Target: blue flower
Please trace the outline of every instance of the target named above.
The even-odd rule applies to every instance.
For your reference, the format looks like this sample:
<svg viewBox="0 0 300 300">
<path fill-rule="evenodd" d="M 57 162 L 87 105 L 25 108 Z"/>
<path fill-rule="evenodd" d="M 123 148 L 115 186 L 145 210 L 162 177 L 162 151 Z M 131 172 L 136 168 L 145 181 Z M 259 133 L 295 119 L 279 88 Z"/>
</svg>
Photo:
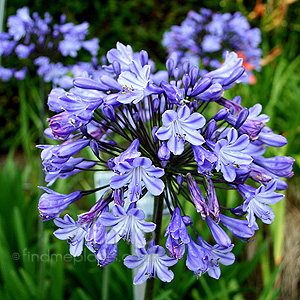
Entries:
<svg viewBox="0 0 300 300">
<path fill-rule="evenodd" d="M 118 249 L 117 244 L 103 244 L 97 252 L 95 252 L 95 256 L 98 262 L 98 265 L 102 267 L 104 267 L 113 262 L 114 262 L 118 253 Z"/>
<path fill-rule="evenodd" d="M 78 223 L 83 224 L 85 224 L 93 222 L 100 212 L 102 212 L 104 208 L 106 208 L 113 198 L 113 191 L 110 189 L 109 189 L 105 191 L 101 197 L 91 209 L 87 212 L 78 215 Z"/>
<path fill-rule="evenodd" d="M 164 112 L 162 116 L 162 120 L 164 127 L 159 128 L 156 134 L 157 138 L 161 140 L 168 140 L 167 145 L 171 152 L 177 155 L 183 154 L 184 149 L 184 144 L 185 140 L 194 145 L 202 145 L 205 141 L 201 134 L 196 130 L 205 126 L 205 118 L 199 113 L 192 113 L 191 115 L 190 109 L 186 106 L 181 106 L 177 112 L 172 110 L 168 110 Z"/>
<path fill-rule="evenodd" d="M 70 245 L 70 254 L 75 257 L 79 256 L 82 253 L 83 249 L 84 240 L 87 233 L 87 229 L 89 224 L 82 225 L 82 226 L 73 220 L 69 215 L 65 215 L 63 219 L 62 218 L 58 218 L 54 219 L 54 222 L 56 226 L 61 227 L 55 231 L 54 234 L 58 239 L 63 240 L 67 240 Z"/>
<path fill-rule="evenodd" d="M 134 150 L 132 151 L 126 151 L 118 157 L 111 162 L 114 164 L 111 168 L 117 174 L 112 177 L 110 181 L 110 186 L 114 189 L 118 189 L 124 187 L 128 183 L 127 197 L 131 202 L 139 200 L 140 196 L 142 193 L 142 184 L 143 182 L 147 189 L 152 195 L 159 196 L 163 191 L 165 186 L 162 180 L 157 178 L 163 177 L 164 173 L 163 169 L 153 166 L 151 160 L 148 158 L 143 157 L 139 157 L 140 154 Z"/>
<path fill-rule="evenodd" d="M 229 247 L 231 244 L 231 240 L 227 233 L 223 230 L 219 224 L 215 222 L 212 218 L 208 216 L 206 219 L 207 224 L 215 241 L 220 245 L 225 247 Z"/>
<path fill-rule="evenodd" d="M 150 77 L 151 73 L 151 65 L 146 65 L 142 66 L 139 62 L 132 61 L 129 66 L 131 71 L 125 71 L 121 73 L 118 79 L 118 83 L 121 85 L 123 90 L 118 94 L 117 100 L 121 103 L 137 103 L 146 97 L 152 94 L 157 93 L 162 93 L 163 90 L 153 84 Z"/>
<path fill-rule="evenodd" d="M 130 63 L 132 62 L 136 55 L 134 55 L 133 51 L 131 46 L 129 45 L 126 46 L 119 42 L 118 41 L 116 45 L 117 49 L 112 49 L 107 52 L 107 59 L 111 65 L 109 66 L 105 66 L 105 69 L 109 71 L 113 71 L 113 67 L 112 65 L 114 61 L 117 61 L 120 65 L 121 70 L 124 71 L 129 71 L 130 69 Z"/>
<path fill-rule="evenodd" d="M 200 189 L 196 182 L 196 180 L 192 177 L 190 173 L 187 176 L 187 181 L 189 190 L 194 204 L 197 212 L 201 214 L 202 219 L 205 219 L 210 214 L 208 206 L 206 203 L 205 198 L 204 198 Z"/>
<path fill-rule="evenodd" d="M 257 224 L 258 223 L 254 222 L 253 226 L 249 226 L 249 224 L 247 220 L 243 220 L 229 217 L 222 214 L 220 214 L 220 220 L 221 224 L 225 227 L 235 236 L 242 240 L 248 241 L 255 233 L 256 232 L 254 231 L 259 229 Z"/>
<path fill-rule="evenodd" d="M 193 271 L 195 275 L 201 275 L 207 271 L 209 266 L 208 265 L 211 254 L 208 250 L 194 242 L 191 238 L 190 241 L 187 245 L 187 254 L 186 265 L 189 270 Z"/>
<path fill-rule="evenodd" d="M 87 233 L 85 238 L 86 242 L 86 246 L 88 247 L 90 251 L 94 252 L 98 250 L 105 242 L 107 234 L 107 227 L 101 224 L 101 221 L 99 216 L 92 225 L 88 228 Z M 102 213 L 107 212 L 108 212 L 108 206 L 107 206 L 103 209 Z"/>
<path fill-rule="evenodd" d="M 167 268 L 176 264 L 178 260 L 167 256 L 163 247 L 150 243 L 147 252 L 144 248 L 140 249 L 136 249 L 136 255 L 130 255 L 125 258 L 124 262 L 125 266 L 131 269 L 138 268 L 137 273 L 134 278 L 134 284 L 137 285 L 144 283 L 149 278 L 158 276 L 161 281 L 165 282 L 169 282 L 173 280 L 174 276 L 173 272 Z"/>
<path fill-rule="evenodd" d="M 246 69 L 241 65 L 243 64 L 243 60 L 237 56 L 238 55 L 234 52 L 227 52 L 225 56 L 225 60 L 223 64 L 217 69 L 206 74 L 205 73 L 205 77 L 210 77 L 213 79 L 213 83 L 218 83 L 222 85 L 223 87 L 227 89 L 232 84 L 235 82 L 240 82 L 239 80 L 244 73 Z"/>
<path fill-rule="evenodd" d="M 217 168 L 216 166 L 217 171 L 221 170 L 223 176 L 226 181 L 231 182 L 235 180 L 237 174 L 236 169 L 241 165 L 248 165 L 254 160 L 248 154 L 244 154 L 242 151 L 248 146 L 249 142 L 249 137 L 245 134 L 239 137 L 237 131 L 233 128 L 227 133 L 227 140 L 222 139 L 218 141 L 215 147 L 215 152 L 218 157 Z"/>
<path fill-rule="evenodd" d="M 202 247 L 207 249 L 211 254 L 209 257 L 208 264 L 208 269 L 207 271 L 209 276 L 216 279 L 219 279 L 221 272 L 219 264 L 221 264 L 227 266 L 233 264 L 235 260 L 235 256 L 231 252 L 233 248 L 233 244 L 227 247 L 216 244 L 216 245 L 212 246 L 205 241 L 201 236 L 197 236 L 197 241 Z"/>
<path fill-rule="evenodd" d="M 64 210 L 72 203 L 78 200 L 82 197 L 82 193 L 80 191 L 76 191 L 70 194 L 66 195 L 58 193 L 48 188 L 40 186 L 39 188 L 43 189 L 45 191 L 49 193 L 47 194 L 45 193 L 40 197 L 38 206 L 40 214 L 40 217 L 44 219 L 45 220 L 49 220 L 59 216 L 60 213 Z"/>
<path fill-rule="evenodd" d="M 53 136 L 59 140 L 66 140 L 74 131 L 78 130 L 81 124 L 78 120 L 73 120 L 73 124 L 71 121 L 68 113 L 66 112 L 62 112 L 52 117 L 47 119 L 47 122 L 49 122 L 49 125 L 52 131 Z"/>
<path fill-rule="evenodd" d="M 100 216 L 100 223 L 106 227 L 111 226 L 111 228 L 107 235 L 106 242 L 108 244 L 114 244 L 118 242 L 122 237 L 128 240 L 130 239 L 131 243 L 137 247 L 141 248 L 145 246 L 146 240 L 144 236 L 144 232 L 151 232 L 155 230 L 156 226 L 154 223 L 145 221 L 145 216 L 144 212 L 140 209 L 135 208 L 135 205 L 131 204 L 126 212 L 122 206 L 116 205 L 112 208 L 112 213 L 107 212 L 103 212 Z"/>
<path fill-rule="evenodd" d="M 270 205 L 275 204 L 283 199 L 284 195 L 279 193 L 275 193 L 276 188 L 277 184 L 276 180 L 271 180 L 266 186 L 262 185 L 257 189 L 251 187 L 247 185 L 239 185 L 239 190 L 243 196 L 246 200 L 243 205 L 243 211 L 247 212 L 247 219 L 250 227 L 255 224 L 255 216 L 261 219 L 263 223 L 268 224 L 272 223 L 275 217 L 274 213 L 271 207 L 267 206 Z"/>
<path fill-rule="evenodd" d="M 185 224 L 180 211 L 179 207 L 176 207 L 173 212 L 171 220 L 166 229 L 165 236 L 168 236 L 166 244 L 166 247 L 169 251 L 171 256 L 175 258 L 182 258 L 185 251 L 185 247 L 184 244 L 186 244 L 190 242 L 190 238 L 188 234 L 186 224 Z"/>
<path fill-rule="evenodd" d="M 90 101 L 84 100 L 79 96 L 73 93 L 68 92 L 63 95 L 59 97 L 59 103 L 62 108 L 68 113 L 70 117 L 70 121 L 74 124 L 79 123 L 80 125 L 84 125 L 88 123 L 91 119 L 93 115 L 95 109 L 102 103 L 102 99 L 97 98 L 99 99 L 93 101 L 89 100 Z"/>
</svg>

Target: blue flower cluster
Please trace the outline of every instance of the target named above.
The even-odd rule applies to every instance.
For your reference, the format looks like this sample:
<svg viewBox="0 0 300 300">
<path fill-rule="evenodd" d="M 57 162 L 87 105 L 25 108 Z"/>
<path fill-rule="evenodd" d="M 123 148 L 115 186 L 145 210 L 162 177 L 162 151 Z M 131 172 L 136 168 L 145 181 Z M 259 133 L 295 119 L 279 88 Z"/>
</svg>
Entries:
<svg viewBox="0 0 300 300">
<path fill-rule="evenodd" d="M 206 274 L 217 279 L 221 276 L 220 264 L 229 265 L 234 263 L 232 235 L 244 241 L 250 240 L 258 228 L 257 219 L 269 225 L 275 218 L 271 206 L 284 198 L 283 194 L 275 192 L 288 188 L 283 178 L 291 177 L 294 159 L 286 156 L 269 157 L 264 155 L 268 147 L 283 147 L 287 142 L 286 138 L 273 132 L 266 124 L 270 120 L 267 115 L 261 114 L 262 106 L 257 104 L 250 108 L 243 107 L 239 95 L 232 100 L 224 98 L 224 90 L 231 88 L 244 74 L 243 61 L 234 52 L 226 53 L 224 64 L 200 77 L 201 69 L 186 62 L 180 70 L 173 59 L 169 58 L 166 63 L 167 71 L 154 72 L 154 67 L 145 50 L 135 54 L 131 47 L 118 43 L 116 48 L 107 52 L 108 65 L 100 66 L 101 76 L 79 77 L 74 80 L 74 87 L 69 91 L 54 88 L 48 98 L 49 109 L 58 113 L 47 120 L 50 127 L 44 131 L 49 138 L 63 142 L 58 145 L 41 145 L 43 164 L 47 182 L 51 185 L 59 178 L 63 179 L 85 170 L 99 172 L 111 170 L 113 174 L 108 184 L 91 190 L 76 191 L 65 196 L 44 187 L 45 193 L 40 197 L 39 205 L 40 217 L 45 220 L 53 219 L 58 228 L 54 233 L 57 238 L 69 241 L 71 255 L 77 256 L 82 253 L 84 245 L 94 254 L 100 266 L 105 266 L 114 261 L 118 252 L 118 244 L 121 239 L 130 241 L 135 248 L 135 254 L 125 257 L 124 264 L 129 268 L 138 268 L 133 284 L 140 284 L 153 276 L 158 276 L 162 281 L 169 282 L 175 277 L 169 268 L 184 258 L 187 267 L 196 275 Z M 99 190 L 104 190 L 103 195 L 88 212 L 78 215 L 77 221 L 68 215 L 59 216 L 71 203 Z M 155 210 L 153 222 L 145 221 L 145 212 L 136 206 L 147 192 L 155 196 Z M 236 207 L 225 207 L 222 190 L 235 189 L 240 196 L 240 204 Z M 162 210 L 165 204 L 170 213 L 170 220 L 165 232 L 165 248 L 160 245 Z M 192 224 L 202 219 L 212 235 L 211 244 L 204 240 Z M 90 160 L 77 155 L 86 146 L 93 151 L 95 158 Z M 183 210 L 192 204 L 199 216 L 193 221 Z M 146 251 L 146 240 L 151 240 Z M 214 110 L 208 110 L 208 106 L 214 106 Z"/>
<path fill-rule="evenodd" d="M 72 78 L 68 75 L 79 76 L 84 72 L 88 72 L 90 74 L 97 64 L 97 60 L 93 59 L 94 63 L 84 63 L 80 62 L 74 65 L 68 66 L 64 66 L 60 63 L 50 62 L 56 60 L 60 60 L 65 56 L 77 57 L 78 51 L 83 48 L 91 55 L 95 57 L 99 49 L 99 40 L 96 38 L 89 40 L 85 40 L 88 33 L 88 23 L 85 22 L 78 25 L 71 23 L 66 23 L 66 16 L 61 14 L 60 23 L 51 25 L 52 21 L 52 17 L 46 12 L 43 19 L 35 12 L 31 18 L 27 6 L 17 10 L 16 15 L 8 17 L 8 33 L 0 32 L 0 56 L 7 57 L 16 55 L 19 60 L 19 64 L 24 67 L 10 68 L 5 68 L 0 65 L 0 80 L 7 81 L 13 76 L 18 80 L 23 80 L 26 76 L 28 65 L 24 59 L 30 58 L 30 61 L 34 60 L 34 63 L 37 68 L 37 74 L 42 77 L 45 82 L 52 82 L 65 88 L 70 88 L 72 85 Z"/>
<path fill-rule="evenodd" d="M 258 47 L 261 40 L 260 30 L 256 28 L 251 29 L 250 25 L 245 17 L 239 11 L 233 14 L 227 13 L 223 14 L 219 13 L 214 13 L 208 9 L 202 8 L 199 13 L 192 11 L 189 12 L 187 18 L 182 22 L 180 26 L 175 25 L 171 27 L 171 32 L 165 32 L 162 43 L 166 47 L 169 54 L 174 56 L 174 52 L 178 56 L 178 60 L 182 62 L 189 61 L 196 65 L 202 64 L 202 76 L 206 72 L 218 67 L 223 60 L 226 51 L 236 51 L 238 55 L 244 59 L 244 64 L 249 77 L 239 78 L 244 82 L 254 83 L 255 78 L 251 71 L 254 70 L 260 71 L 260 59 L 263 52 Z"/>
</svg>

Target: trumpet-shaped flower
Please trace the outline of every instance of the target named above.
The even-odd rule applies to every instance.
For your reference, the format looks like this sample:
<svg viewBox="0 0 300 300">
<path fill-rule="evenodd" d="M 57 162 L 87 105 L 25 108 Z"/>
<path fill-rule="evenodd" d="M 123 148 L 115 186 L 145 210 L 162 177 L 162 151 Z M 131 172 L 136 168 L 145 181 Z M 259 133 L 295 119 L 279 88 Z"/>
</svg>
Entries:
<svg viewBox="0 0 300 300">
<path fill-rule="evenodd" d="M 140 248 L 145 246 L 146 240 L 144 236 L 144 232 L 151 232 L 155 230 L 156 226 L 154 223 L 145 221 L 145 215 L 143 211 L 139 209 L 135 208 L 135 205 L 131 204 L 126 212 L 122 206 L 116 205 L 112 208 L 112 213 L 107 212 L 103 212 L 100 217 L 100 223 L 106 227 L 111 226 L 111 228 L 107 235 L 106 240 L 106 244 L 116 244 L 123 236 L 126 240 L 130 240 L 133 245 Z"/>
<path fill-rule="evenodd" d="M 237 174 L 236 170 L 241 165 L 249 165 L 253 160 L 250 155 L 246 154 L 242 152 L 249 144 L 249 137 L 245 134 L 239 137 L 237 131 L 233 128 L 227 133 L 227 140 L 223 139 L 218 141 L 215 147 L 215 152 L 218 157 L 218 160 L 216 169 L 221 171 L 225 180 L 231 183 L 236 178 Z"/>
<path fill-rule="evenodd" d="M 174 275 L 172 271 L 167 268 L 176 264 L 178 260 L 167 256 L 163 247 L 156 245 L 152 242 L 149 245 L 147 252 L 145 249 L 146 248 L 136 249 L 136 255 L 131 255 L 126 257 L 124 261 L 125 266 L 131 269 L 138 268 L 137 273 L 134 278 L 134 284 L 137 285 L 144 283 L 149 278 L 158 276 L 161 281 L 168 282 L 173 281 Z"/>
<path fill-rule="evenodd" d="M 193 145 L 202 145 L 205 141 L 201 134 L 196 130 L 202 128 L 205 124 L 205 118 L 199 113 L 192 113 L 191 115 L 190 109 L 186 106 L 181 106 L 177 112 L 172 110 L 167 110 L 162 116 L 162 120 L 164 127 L 160 127 L 156 133 L 157 138 L 161 140 L 168 140 L 167 145 L 170 151 L 176 155 L 182 154 L 184 150 L 184 142 L 187 141 Z"/>
<path fill-rule="evenodd" d="M 118 79 L 118 83 L 121 85 L 123 90 L 119 94 L 117 100 L 121 103 L 137 103 L 146 97 L 152 94 L 158 93 L 162 93 L 163 90 L 159 87 L 155 86 L 152 82 L 150 78 L 151 72 L 151 65 L 146 65 L 142 66 L 139 62 L 133 61 L 130 64 L 130 71 L 125 71 L 121 73 Z"/>
<path fill-rule="evenodd" d="M 82 253 L 83 249 L 84 240 L 87 233 L 87 229 L 89 224 L 81 225 L 74 221 L 69 215 L 65 215 L 63 219 L 62 218 L 58 218 L 54 219 L 54 222 L 56 226 L 61 227 L 55 231 L 54 234 L 58 239 L 63 240 L 68 240 L 68 241 L 70 245 L 70 254 L 75 257 L 79 256 Z"/>
</svg>

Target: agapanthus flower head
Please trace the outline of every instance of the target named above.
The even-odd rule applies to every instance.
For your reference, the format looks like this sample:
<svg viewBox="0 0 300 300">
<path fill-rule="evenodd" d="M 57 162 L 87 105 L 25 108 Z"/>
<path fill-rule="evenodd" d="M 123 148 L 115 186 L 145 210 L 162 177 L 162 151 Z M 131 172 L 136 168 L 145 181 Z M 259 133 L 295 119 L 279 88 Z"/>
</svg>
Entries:
<svg viewBox="0 0 300 300">
<path fill-rule="evenodd" d="M 251 29 L 250 25 L 245 17 L 239 12 L 232 14 L 228 13 L 222 14 L 218 12 L 214 13 L 207 9 L 201 9 L 199 13 L 192 11 L 189 12 L 187 18 L 182 22 L 180 26 L 175 25 L 171 27 L 171 31 L 164 33 L 164 37 L 162 43 L 166 48 L 170 56 L 174 51 L 182 65 L 186 61 L 192 61 L 196 64 L 204 66 L 203 73 L 208 72 L 217 67 L 225 60 L 225 65 L 228 58 L 227 51 L 235 51 L 240 58 L 244 60 L 243 65 L 249 77 L 243 76 L 240 80 L 254 84 L 256 81 L 254 76 L 252 70 L 260 71 L 260 60 L 262 52 L 259 46 L 261 39 L 260 29 L 256 28 Z"/>
<path fill-rule="evenodd" d="M 0 32 L 0 55 L 9 56 L 17 55 L 19 63 L 24 66 L 16 71 L 21 71 L 25 67 L 33 68 L 29 61 L 43 57 L 48 58 L 48 61 L 44 60 L 42 64 L 35 64 L 39 67 L 35 71 L 46 82 L 51 82 L 55 85 L 70 88 L 72 85 L 72 80 L 67 82 L 68 77 L 67 73 L 71 73 L 74 65 L 83 70 L 85 70 L 80 62 L 75 61 L 73 65 L 63 66 L 61 62 L 55 64 L 54 61 L 62 60 L 62 57 L 68 56 L 76 58 L 79 50 L 84 49 L 92 56 L 96 56 L 99 49 L 99 41 L 96 37 L 90 40 L 85 39 L 88 33 L 88 23 L 86 22 L 75 26 L 73 23 L 53 24 L 51 15 L 46 12 L 42 18 L 35 12 L 30 16 L 28 7 L 24 7 L 17 10 L 16 15 L 9 16 L 7 24 L 9 33 Z M 18 80 L 24 80 L 26 73 L 17 73 L 14 77 Z M 93 74 L 99 71 L 91 66 Z M 9 64 L 15 61 L 7 59 Z M 3 75 L 0 79 L 6 81 Z"/>
<path fill-rule="evenodd" d="M 135 255 L 126 256 L 124 263 L 128 268 L 138 268 L 133 284 L 140 284 L 154 276 L 169 283 L 175 275 L 168 268 L 177 263 L 179 259 L 185 260 L 186 266 L 197 276 L 206 273 L 217 280 L 220 276 L 220 264 L 229 265 L 235 261 L 232 251 L 235 241 L 230 234 L 244 241 L 252 240 L 261 218 L 264 223 L 271 223 L 275 217 L 270 205 L 284 199 L 275 189 L 286 189 L 282 177 L 292 177 L 293 158 L 283 156 L 275 157 L 264 157 L 267 146 L 281 147 L 287 143 L 285 138 L 273 132 L 266 125 L 270 118 L 261 113 L 261 106 L 257 105 L 249 109 L 242 106 L 241 98 L 226 99 L 223 92 L 242 79 L 244 72 L 241 59 L 234 53 L 228 53 L 223 64 L 205 75 L 191 60 L 178 67 L 176 55 L 172 55 L 167 61 L 164 76 L 157 76 L 146 51 L 133 53 L 132 48 L 118 43 L 117 48 L 109 51 L 107 57 L 109 65 L 104 66 L 99 76 L 81 75 L 73 81 L 74 87 L 69 91 L 54 89 L 49 96 L 48 103 L 51 110 L 58 113 L 49 119 L 50 128 L 45 131 L 48 137 L 58 141 L 60 145 L 40 145 L 43 164 L 49 186 L 56 180 L 63 179 L 85 170 L 110 174 L 107 183 L 91 190 L 63 195 L 51 191 L 42 198 L 40 206 L 44 213 L 56 217 L 54 222 L 61 228 L 54 232 L 59 239 L 69 239 L 71 255 L 81 254 L 84 243 L 95 256 L 100 266 L 105 266 L 115 261 L 118 251 L 118 245 L 122 239 L 132 243 L 135 248 Z M 76 222 L 69 215 L 59 219 L 58 214 L 76 199 L 100 190 L 106 191 L 90 210 L 79 215 Z M 197 225 L 201 218 L 216 244 L 212 246 L 200 237 L 193 241 L 192 229 L 199 237 Z M 164 206 L 171 212 L 165 234 L 165 247 L 169 251 L 171 258 L 165 254 L 165 249 L 160 245 L 161 225 Z M 155 198 L 153 222 L 146 220 L 146 212 L 141 208 L 148 192 Z M 228 189 L 237 190 L 240 202 L 237 207 L 227 207 L 223 191 Z M 222 30 L 223 15 L 218 15 L 209 29 L 211 35 Z M 185 211 L 184 199 L 188 201 L 199 215 L 196 223 Z M 211 11 L 202 11 L 204 15 L 189 14 L 193 22 L 201 17 L 205 22 L 212 17 Z M 86 159 L 83 152 L 85 148 L 92 150 L 93 156 Z M 156 246 L 152 240 L 146 252 L 147 239 L 155 239 Z M 65 25 L 63 31 L 73 30 L 71 25 Z M 78 30 L 80 37 L 85 31 L 84 27 Z M 210 106 L 215 106 L 214 110 L 206 110 Z M 185 24 L 188 33 L 191 28 Z M 42 65 L 43 58 L 37 62 Z"/>
</svg>

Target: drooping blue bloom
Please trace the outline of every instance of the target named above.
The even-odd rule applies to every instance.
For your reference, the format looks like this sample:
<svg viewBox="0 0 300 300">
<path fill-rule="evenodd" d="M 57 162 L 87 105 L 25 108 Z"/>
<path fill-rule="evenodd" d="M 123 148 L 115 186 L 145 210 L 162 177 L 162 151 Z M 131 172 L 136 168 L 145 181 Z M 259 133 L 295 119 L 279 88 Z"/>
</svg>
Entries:
<svg viewBox="0 0 300 300">
<path fill-rule="evenodd" d="M 191 239 L 190 238 L 190 242 L 187 245 L 187 254 L 186 265 L 189 270 L 193 271 L 195 275 L 200 275 L 200 276 L 208 270 L 209 265 L 209 261 L 211 254 L 212 253 L 205 248 L 199 245 Z"/>
<path fill-rule="evenodd" d="M 228 140 L 222 139 L 218 141 L 215 147 L 215 153 L 218 157 L 217 168 L 216 166 L 217 171 L 221 170 L 223 176 L 226 181 L 231 182 L 236 178 L 236 169 L 239 168 L 239 165 L 249 165 L 253 159 L 247 154 L 241 152 L 248 146 L 249 142 L 249 137 L 245 134 L 239 137 L 237 131 L 233 128 L 228 132 L 227 139 Z"/>
<path fill-rule="evenodd" d="M 203 220 L 208 216 L 209 216 L 209 209 L 204 198 L 200 189 L 196 182 L 196 180 L 190 175 L 192 174 L 188 174 L 187 177 L 188 187 L 194 204 L 197 212 L 200 213 L 201 216 Z"/>
<path fill-rule="evenodd" d="M 152 195 L 159 196 L 163 191 L 165 186 L 163 182 L 160 178 L 164 175 L 163 169 L 156 167 L 152 165 L 152 161 L 148 158 L 143 157 L 139 157 L 140 155 L 135 149 L 131 151 L 126 151 L 118 157 L 113 160 L 114 165 L 110 166 L 113 171 L 117 174 L 112 177 L 110 181 L 110 186 L 114 189 L 118 189 L 123 187 L 129 183 L 127 193 L 127 198 L 132 202 L 138 201 L 142 192 L 142 184 L 143 182 L 147 189 Z M 135 148 L 135 142 L 130 146 Z"/>
<path fill-rule="evenodd" d="M 50 186 L 59 178 L 64 179 L 76 174 L 82 171 L 82 170 L 86 170 L 92 168 L 96 163 L 92 161 L 86 161 L 81 157 L 70 157 L 66 162 L 61 165 L 58 163 L 52 166 L 48 165 L 45 161 L 45 167 L 44 171 L 46 172 L 45 181 L 48 182 L 48 186 Z"/>
<path fill-rule="evenodd" d="M 202 174 L 209 174 L 215 166 L 217 161 L 217 156 L 212 152 L 211 152 L 203 147 L 204 146 L 198 145 L 200 146 L 192 146 L 195 160 L 197 162 L 198 168 L 198 173 Z"/>
<path fill-rule="evenodd" d="M 112 208 L 112 213 L 106 212 L 102 213 L 100 217 L 100 223 L 106 227 L 111 226 L 111 228 L 107 235 L 106 242 L 108 244 L 114 244 L 118 242 L 121 238 L 128 240 L 135 246 L 141 248 L 145 246 L 146 240 L 144 236 L 144 232 L 151 232 L 155 230 L 156 226 L 154 223 L 145 221 L 145 216 L 144 212 L 140 209 L 135 208 L 135 205 L 131 204 L 126 212 L 122 206 L 116 205 Z"/>
<path fill-rule="evenodd" d="M 211 254 L 208 261 L 208 269 L 207 271 L 209 276 L 216 279 L 219 279 L 221 272 L 219 264 L 221 264 L 227 266 L 233 264 L 235 260 L 235 255 L 231 252 L 233 248 L 233 244 L 227 247 L 216 244 L 216 245 L 212 246 L 205 241 L 201 236 L 197 236 L 197 241 L 199 245 L 211 252 Z"/>
<path fill-rule="evenodd" d="M 104 243 L 96 253 L 95 251 L 95 256 L 98 262 L 98 264 L 100 267 L 104 267 L 111 263 L 115 260 L 118 253 L 118 249 L 117 244 L 108 244 Z"/>
<path fill-rule="evenodd" d="M 206 219 L 207 224 L 211 232 L 214 239 L 217 243 L 218 244 L 225 247 L 229 247 L 232 243 L 231 244 L 231 240 L 227 233 L 223 230 L 219 224 L 215 222 L 212 218 L 208 216 Z"/>
<path fill-rule="evenodd" d="M 79 191 L 72 192 L 72 193 L 67 195 L 58 193 L 48 188 L 40 186 L 39 188 L 40 188 L 47 192 L 47 193 L 42 194 L 42 195 L 39 200 L 38 208 L 40 213 L 40 217 L 45 220 L 49 220 L 59 216 L 60 213 L 64 210 L 72 203 L 78 200 L 82 197 L 82 193 Z"/>
<path fill-rule="evenodd" d="M 78 122 L 79 122 L 83 125 L 87 124 L 91 119 L 93 115 L 95 109 L 102 103 L 102 99 L 98 99 L 93 101 L 88 101 L 84 100 L 79 96 L 75 94 L 68 92 L 61 96 L 60 96 L 58 101 L 61 107 L 69 114 L 71 120 L 75 125 L 77 121 Z"/>
<path fill-rule="evenodd" d="M 107 234 L 107 227 L 101 224 L 101 221 L 99 217 L 98 217 L 92 225 L 88 228 L 86 237 L 85 238 L 86 242 L 86 246 L 93 252 L 97 251 L 105 242 Z M 108 212 L 108 206 L 106 206 L 103 210 L 103 212 Z"/>
<path fill-rule="evenodd" d="M 221 84 L 226 90 L 232 83 L 236 82 L 239 82 L 239 80 L 244 73 L 246 69 L 242 66 L 243 62 L 242 58 L 238 58 L 238 55 L 234 52 L 227 52 L 225 56 L 225 60 L 223 64 L 217 69 L 206 74 L 205 73 L 205 77 L 210 77 L 213 79 L 213 83 L 217 83 Z"/>
<path fill-rule="evenodd" d="M 65 215 L 63 219 L 61 218 L 55 218 L 54 221 L 55 225 L 59 227 L 54 233 L 54 234 L 58 239 L 63 240 L 67 240 L 70 245 L 70 254 L 75 257 L 80 256 L 83 250 L 83 248 L 84 240 L 87 233 L 88 224 L 82 225 L 79 224 L 72 219 L 69 215 Z"/>
<path fill-rule="evenodd" d="M 57 139 L 60 140 L 66 140 L 74 131 L 78 130 L 81 124 L 80 124 L 79 120 L 76 120 L 72 119 L 73 121 L 72 123 L 70 117 L 67 112 L 62 112 L 52 117 L 47 119 L 47 122 L 49 122 L 49 125 L 52 131 L 53 136 Z"/>
<path fill-rule="evenodd" d="M 204 139 L 197 129 L 202 128 L 205 124 L 205 118 L 199 113 L 192 113 L 191 115 L 190 109 L 186 106 L 181 106 L 177 112 L 172 110 L 166 110 L 162 116 L 162 120 L 164 127 L 159 128 L 155 135 L 161 140 L 168 140 L 167 145 L 170 151 L 176 155 L 182 154 L 184 150 L 184 142 L 187 141 L 193 145 L 202 145 L 205 141 Z"/>
<path fill-rule="evenodd" d="M 57 177 L 54 180 L 53 175 L 55 178 L 56 174 L 59 178 L 59 173 L 63 173 L 69 171 L 68 163 L 72 166 L 71 169 L 72 171 L 74 169 L 74 165 L 83 161 L 81 160 L 70 161 L 71 157 L 78 152 L 84 148 L 89 145 L 90 141 L 85 139 L 81 139 L 74 141 L 67 141 L 58 146 L 54 145 L 40 145 L 36 147 L 43 149 L 42 154 L 41 152 L 41 157 L 43 161 L 44 170 L 46 174 L 50 173 L 51 174 L 50 178 L 45 178 L 50 181 L 49 185 L 53 183 Z"/>
<path fill-rule="evenodd" d="M 269 205 L 275 204 L 283 199 L 285 195 L 275 192 L 277 184 L 276 180 L 271 180 L 266 186 L 262 185 L 257 189 L 247 185 L 239 185 L 239 190 L 245 199 L 243 206 L 243 211 L 248 213 L 247 218 L 250 228 L 255 224 L 256 217 L 261 219 L 263 223 L 268 224 L 272 223 L 275 217 L 274 213 L 272 209 Z"/>
<path fill-rule="evenodd" d="M 149 278 L 158 276 L 159 279 L 164 282 L 169 282 L 173 280 L 174 276 L 173 272 L 167 268 L 176 264 L 178 260 L 167 256 L 163 247 L 156 245 L 152 242 L 149 245 L 147 252 L 144 248 L 140 249 L 136 249 L 136 255 L 130 255 L 125 258 L 124 262 L 125 266 L 131 269 L 138 268 L 137 273 L 134 278 L 134 284 L 137 285 L 144 283 Z"/>
<path fill-rule="evenodd" d="M 254 158 L 254 162 L 257 166 L 258 165 L 276 176 L 281 177 L 289 178 L 293 176 L 293 174 L 292 167 L 295 160 L 291 157 L 285 156 L 281 156 L 266 158 L 262 156 L 258 156 Z"/>
<path fill-rule="evenodd" d="M 249 226 L 249 224 L 247 220 L 243 220 L 229 217 L 222 214 L 220 214 L 220 220 L 221 224 L 225 227 L 235 236 L 242 240 L 248 241 L 255 233 L 256 232 L 254 231 L 259 229 L 257 224 L 258 223 L 254 222 L 253 226 Z"/>
<path fill-rule="evenodd" d="M 109 189 L 105 191 L 101 197 L 91 209 L 87 212 L 78 215 L 78 223 L 83 224 L 85 224 L 93 222 L 94 220 L 98 215 L 98 214 L 104 210 L 112 200 L 113 198 L 113 191 L 110 189 Z"/>
<path fill-rule="evenodd" d="M 176 207 L 173 212 L 171 220 L 166 229 L 165 236 L 168 236 L 166 244 L 166 247 L 169 251 L 171 256 L 175 258 L 182 258 L 185 251 L 185 247 L 184 244 L 186 244 L 190 242 L 190 238 L 188 234 L 186 225 L 183 220 L 179 207 Z"/>
</svg>

